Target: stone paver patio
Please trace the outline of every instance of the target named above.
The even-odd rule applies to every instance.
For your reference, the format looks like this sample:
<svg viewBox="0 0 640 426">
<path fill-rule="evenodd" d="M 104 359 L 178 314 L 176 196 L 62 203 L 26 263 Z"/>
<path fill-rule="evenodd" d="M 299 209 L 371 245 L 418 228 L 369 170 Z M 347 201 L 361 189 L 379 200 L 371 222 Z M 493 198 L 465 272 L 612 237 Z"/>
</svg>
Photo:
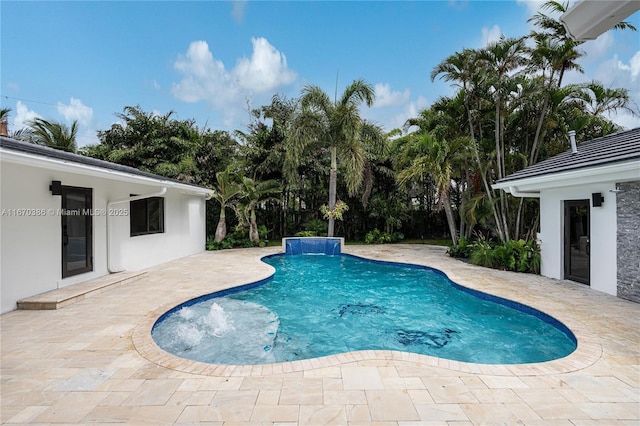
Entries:
<svg viewBox="0 0 640 426">
<path fill-rule="evenodd" d="M 15 311 L 0 316 L 1 372 L 1 420 L 3 424 L 123 424 L 300 425 L 485 425 L 640 425 L 640 305 L 591 290 L 588 286 L 536 276 L 480 268 L 449 258 L 440 247 L 409 245 L 386 246 L 346 246 L 346 252 L 371 258 L 422 264 L 438 268 L 459 284 L 530 305 L 559 319 L 575 333 L 579 343 L 578 349 L 566 358 L 546 363 L 510 366 L 467 364 L 420 355 L 386 351 L 363 351 L 297 362 L 255 366 L 221 366 L 191 362 L 166 353 L 156 347 L 148 334 L 153 323 L 166 310 L 193 297 L 267 277 L 273 270 L 258 259 L 281 250 L 276 248 L 207 252 L 151 268 L 143 277 L 54 311 Z"/>
</svg>

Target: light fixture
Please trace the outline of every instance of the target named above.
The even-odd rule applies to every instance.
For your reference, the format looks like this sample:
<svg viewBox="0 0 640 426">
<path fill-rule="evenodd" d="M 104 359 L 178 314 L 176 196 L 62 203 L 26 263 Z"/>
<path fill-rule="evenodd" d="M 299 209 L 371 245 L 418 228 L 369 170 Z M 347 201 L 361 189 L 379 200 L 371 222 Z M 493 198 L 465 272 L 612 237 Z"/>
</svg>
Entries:
<svg viewBox="0 0 640 426">
<path fill-rule="evenodd" d="M 592 206 L 595 207 L 600 207 L 604 201 L 604 196 L 600 193 L 592 193 Z"/>
<path fill-rule="evenodd" d="M 50 186 L 49 187 L 50 192 L 51 190 L 52 195 L 62 195 L 62 188 L 61 181 L 52 181 Z"/>
</svg>

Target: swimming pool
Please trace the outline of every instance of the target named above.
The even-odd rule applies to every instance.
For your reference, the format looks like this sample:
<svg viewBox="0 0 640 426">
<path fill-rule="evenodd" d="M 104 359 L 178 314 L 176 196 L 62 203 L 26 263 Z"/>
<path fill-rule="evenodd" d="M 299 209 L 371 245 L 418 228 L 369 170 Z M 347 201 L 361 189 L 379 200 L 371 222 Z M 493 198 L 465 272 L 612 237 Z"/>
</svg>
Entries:
<svg viewBox="0 0 640 426">
<path fill-rule="evenodd" d="M 512 364 L 542 362 L 564 357 L 575 350 L 577 342 L 570 330 L 553 318 L 529 307 L 462 287 L 452 282 L 441 271 L 421 266 L 374 261 L 343 254 L 338 256 L 318 255 L 272 256 L 262 259 L 276 268 L 276 274 L 270 279 L 200 297 L 173 308 L 158 319 L 152 329 L 152 337 L 161 348 L 184 358 L 218 364 L 258 364 L 305 359 L 364 349 L 381 349 L 411 352 L 460 361 L 488 364 Z"/>
</svg>

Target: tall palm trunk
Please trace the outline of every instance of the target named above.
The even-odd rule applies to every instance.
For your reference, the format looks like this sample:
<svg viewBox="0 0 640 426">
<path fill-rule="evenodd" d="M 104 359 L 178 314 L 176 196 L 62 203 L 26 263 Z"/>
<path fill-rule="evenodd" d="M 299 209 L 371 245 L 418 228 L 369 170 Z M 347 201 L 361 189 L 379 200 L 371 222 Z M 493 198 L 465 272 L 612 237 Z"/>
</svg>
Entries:
<svg viewBox="0 0 640 426">
<path fill-rule="evenodd" d="M 499 92 L 496 97 L 495 128 L 496 159 L 498 171 L 498 179 L 502 179 L 505 173 L 504 158 L 504 152 L 502 140 L 503 128 L 503 124 L 501 112 L 502 102 Z M 499 195 L 500 205 L 500 211 L 498 216 L 501 221 L 497 226 L 498 229 L 502 228 L 499 236 L 502 242 L 505 242 L 509 240 L 509 232 L 506 218 L 507 214 L 506 209 L 506 199 L 504 191 L 500 191 Z"/>
<path fill-rule="evenodd" d="M 337 185 L 337 147 L 331 147 L 331 164 L 329 184 L 329 206 L 328 204 L 329 211 L 333 211 L 336 203 Z M 335 219 L 330 215 L 328 225 L 328 237 L 333 237 L 334 235 Z"/>
<path fill-rule="evenodd" d="M 482 163 L 479 156 L 479 151 L 475 137 L 475 134 L 471 112 L 465 95 L 465 106 L 467 113 L 470 131 L 470 135 L 472 140 L 472 146 L 474 154 L 485 192 L 489 200 L 493 200 L 493 193 L 489 185 L 485 175 L 485 172 L 482 167 Z M 502 227 L 498 212 L 494 204 L 490 202 L 496 226 L 496 230 L 501 241 L 504 241 L 504 234 L 502 230 Z"/>
<path fill-rule="evenodd" d="M 219 221 L 216 228 L 215 237 L 215 241 L 219 243 L 220 242 L 226 237 L 226 230 L 225 209 L 225 205 L 221 206 L 221 212 L 219 217 Z"/>
<path fill-rule="evenodd" d="M 453 244 L 456 245 L 458 244 L 458 238 L 455 219 L 452 208 L 451 207 L 451 203 L 449 197 L 448 190 L 444 190 L 441 194 L 442 201 L 444 208 L 447 221 Z"/>
<path fill-rule="evenodd" d="M 249 233 L 250 241 L 254 242 L 258 242 L 259 240 L 259 235 L 256 216 L 255 209 L 251 209 L 250 214 L 250 231 Z"/>
</svg>

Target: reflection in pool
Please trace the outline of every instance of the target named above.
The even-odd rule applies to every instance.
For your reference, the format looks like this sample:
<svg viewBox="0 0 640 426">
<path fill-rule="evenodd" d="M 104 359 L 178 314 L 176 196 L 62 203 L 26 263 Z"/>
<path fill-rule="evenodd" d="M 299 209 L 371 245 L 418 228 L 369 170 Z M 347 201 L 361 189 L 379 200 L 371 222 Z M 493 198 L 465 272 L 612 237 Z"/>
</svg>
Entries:
<svg viewBox="0 0 640 426">
<path fill-rule="evenodd" d="M 358 350 L 381 349 L 411 352 L 466 362 L 490 364 L 513 364 L 542 362 L 564 357 L 576 349 L 577 343 L 573 333 L 561 323 L 548 315 L 524 305 L 465 288 L 452 282 L 440 271 L 422 266 L 374 261 L 343 254 L 335 256 L 325 255 L 276 255 L 262 259 L 276 268 L 275 276 L 267 280 L 207 295 L 175 307 L 160 318 L 153 327 L 152 336 L 160 348 L 184 358 L 218 364 L 260 364 L 305 359 Z"/>
</svg>

